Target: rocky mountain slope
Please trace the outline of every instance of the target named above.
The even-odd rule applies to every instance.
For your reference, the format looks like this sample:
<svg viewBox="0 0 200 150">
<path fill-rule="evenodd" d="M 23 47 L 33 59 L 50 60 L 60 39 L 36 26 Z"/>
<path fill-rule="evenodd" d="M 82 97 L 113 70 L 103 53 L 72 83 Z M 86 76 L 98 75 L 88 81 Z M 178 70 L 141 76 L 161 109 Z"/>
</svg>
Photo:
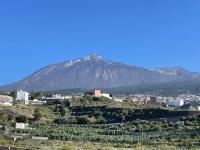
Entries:
<svg viewBox="0 0 200 150">
<path fill-rule="evenodd" d="M 187 71 L 183 69 L 175 68 L 177 69 L 169 68 L 147 69 L 140 67 L 132 66 L 104 59 L 100 56 L 92 55 L 84 58 L 68 61 L 63 62 L 56 64 L 49 65 L 35 72 L 29 76 L 15 83 L 7 85 L 0 87 L 1 90 L 15 90 L 19 89 L 34 90 L 54 90 L 74 88 L 107 88 L 127 86 L 137 85 L 147 83 L 159 83 L 171 81 L 176 80 L 186 80 L 200 77 L 200 73 L 194 73 Z"/>
<path fill-rule="evenodd" d="M 152 69 L 150 70 L 155 71 L 159 73 L 167 75 L 173 77 L 178 80 L 189 80 L 199 78 L 200 74 L 196 72 L 192 72 L 188 71 L 183 68 L 179 67 L 165 67 L 161 68 Z"/>
</svg>

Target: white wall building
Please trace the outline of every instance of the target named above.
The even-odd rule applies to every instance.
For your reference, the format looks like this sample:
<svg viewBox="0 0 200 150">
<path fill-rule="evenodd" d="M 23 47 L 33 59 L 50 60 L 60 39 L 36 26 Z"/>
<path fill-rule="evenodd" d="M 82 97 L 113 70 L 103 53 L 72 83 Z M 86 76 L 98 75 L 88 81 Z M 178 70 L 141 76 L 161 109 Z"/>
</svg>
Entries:
<svg viewBox="0 0 200 150">
<path fill-rule="evenodd" d="M 62 94 L 55 94 L 53 95 L 51 96 L 53 97 L 42 97 L 43 100 L 63 100 L 65 98 L 60 95 Z"/>
<path fill-rule="evenodd" d="M 72 99 L 74 97 L 71 95 L 66 95 L 68 96 L 64 96 L 64 99 Z"/>
<path fill-rule="evenodd" d="M 34 99 L 33 101 L 32 99 L 32 105 L 42 105 L 46 104 L 46 101 L 39 101 L 38 99 Z"/>
<path fill-rule="evenodd" d="M 102 92 L 101 96 L 111 99 L 113 98 L 109 95 L 111 94 L 103 93 Z"/>
<path fill-rule="evenodd" d="M 19 90 L 21 91 L 17 91 L 17 96 L 16 100 L 23 101 L 24 101 L 26 105 L 29 103 L 29 93 L 25 91 Z"/>
<path fill-rule="evenodd" d="M 16 123 L 15 128 L 18 129 L 26 129 L 28 126 L 28 124 L 22 123 Z"/>
<path fill-rule="evenodd" d="M 62 94 L 56 94 L 51 96 L 53 97 L 51 98 L 63 99 L 65 99 L 60 95 Z"/>
<path fill-rule="evenodd" d="M 169 106 L 180 107 L 184 105 L 184 100 L 182 99 L 178 99 L 180 100 L 176 100 L 170 101 L 167 103 Z"/>
</svg>

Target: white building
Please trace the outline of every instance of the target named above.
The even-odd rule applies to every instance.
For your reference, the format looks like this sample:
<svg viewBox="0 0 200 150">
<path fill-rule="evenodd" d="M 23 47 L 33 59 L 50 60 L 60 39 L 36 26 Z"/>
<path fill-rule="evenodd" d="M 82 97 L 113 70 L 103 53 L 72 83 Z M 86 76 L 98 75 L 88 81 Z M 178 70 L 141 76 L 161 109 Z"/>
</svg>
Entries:
<svg viewBox="0 0 200 150">
<path fill-rule="evenodd" d="M 23 101 L 25 101 L 23 102 L 27 105 L 29 102 L 29 93 L 25 91 L 19 90 L 21 91 L 17 91 L 17 96 L 16 100 Z"/>
<path fill-rule="evenodd" d="M 32 99 L 32 105 L 42 105 L 46 104 L 46 101 L 39 101 L 38 99 L 34 99 L 33 101 Z"/>
<path fill-rule="evenodd" d="M 18 129 L 24 129 L 28 127 L 28 124 L 22 123 L 16 123 L 16 124 L 15 128 Z"/>
<path fill-rule="evenodd" d="M 56 94 L 51 96 L 53 97 L 51 98 L 63 99 L 65 99 L 60 95 L 62 94 Z"/>
<path fill-rule="evenodd" d="M 167 104 L 167 105 L 176 107 L 180 107 L 184 105 L 184 100 L 182 99 L 180 99 L 178 100 L 169 101 Z"/>
<path fill-rule="evenodd" d="M 72 99 L 74 97 L 71 95 L 66 95 L 68 96 L 64 96 L 64 99 Z"/>
<path fill-rule="evenodd" d="M 100 95 L 109 99 L 111 99 L 113 98 L 109 95 L 111 94 L 103 93 Z"/>
<path fill-rule="evenodd" d="M 65 98 L 63 97 L 59 94 L 55 94 L 53 95 L 51 96 L 53 97 L 42 97 L 43 100 L 63 100 Z"/>
</svg>

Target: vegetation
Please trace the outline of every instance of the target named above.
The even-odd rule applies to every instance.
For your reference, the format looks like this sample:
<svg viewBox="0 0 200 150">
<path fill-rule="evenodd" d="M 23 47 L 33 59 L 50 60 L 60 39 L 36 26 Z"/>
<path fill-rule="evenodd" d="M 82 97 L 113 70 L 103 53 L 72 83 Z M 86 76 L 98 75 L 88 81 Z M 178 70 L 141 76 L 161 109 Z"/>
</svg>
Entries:
<svg viewBox="0 0 200 150">
<path fill-rule="evenodd" d="M 196 149 L 200 148 L 200 116 L 198 112 L 189 112 L 163 108 L 159 106 L 142 106 L 129 102 L 120 103 L 111 101 L 105 98 L 93 98 L 88 92 L 83 98 L 74 98 L 73 102 L 68 100 L 54 101 L 42 106 L 33 106 L 31 105 L 25 106 L 18 104 L 12 107 L 0 107 L 0 145 L 13 145 L 13 137 L 18 136 L 22 136 L 22 138 L 15 141 L 15 147 L 23 147 L 35 149 L 76 149 L 77 147 L 85 149 L 117 148 L 132 148 L 139 149 L 144 148 L 151 149 L 155 148 L 164 149 Z M 25 129 L 15 129 L 15 122 L 29 123 L 29 128 Z M 49 141 L 37 141 L 31 140 L 31 136 L 48 137 Z"/>
<path fill-rule="evenodd" d="M 134 86 L 122 87 L 116 88 L 106 89 L 107 92 L 115 94 L 129 95 L 132 94 L 144 94 L 148 95 L 148 94 L 152 95 L 167 96 L 178 96 L 178 95 L 187 93 L 192 94 L 198 95 L 200 92 L 200 80 L 187 80 L 185 81 L 181 81 L 162 83 L 154 83 L 138 85 Z"/>
<path fill-rule="evenodd" d="M 192 94 L 198 95 L 200 92 L 200 80 L 187 80 L 185 81 L 181 81 L 162 83 L 152 83 L 136 85 L 135 86 L 119 87 L 115 88 L 103 89 L 102 90 L 108 93 L 111 93 L 115 95 L 122 95 L 139 94 L 143 94 L 148 95 L 148 94 L 152 95 L 167 96 L 178 96 L 178 95 L 187 93 Z M 89 94 L 88 90 L 86 89 L 64 89 L 62 90 L 49 91 L 41 92 L 37 93 L 39 92 L 31 93 L 35 96 L 32 97 L 38 97 L 38 95 L 50 95 L 58 93 L 60 93 L 64 95 L 73 95 L 79 93 L 83 93 L 87 92 Z"/>
</svg>

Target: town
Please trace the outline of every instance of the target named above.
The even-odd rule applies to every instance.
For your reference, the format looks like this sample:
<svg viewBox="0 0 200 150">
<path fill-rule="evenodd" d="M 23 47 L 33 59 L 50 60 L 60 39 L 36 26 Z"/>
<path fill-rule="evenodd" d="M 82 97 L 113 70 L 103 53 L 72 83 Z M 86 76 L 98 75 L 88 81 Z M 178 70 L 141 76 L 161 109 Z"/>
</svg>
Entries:
<svg viewBox="0 0 200 150">
<path fill-rule="evenodd" d="M 119 144 L 128 144 L 122 147 L 130 147 L 130 144 L 135 144 L 135 147 L 145 147 L 150 142 L 153 147 L 161 145 L 166 147 L 171 135 L 175 141 L 172 143 L 176 147 L 179 139 L 186 136 L 186 132 L 190 129 L 192 133 L 187 135 L 186 139 L 194 137 L 198 139 L 198 132 L 194 135 L 193 130 L 198 129 L 198 124 L 200 112 L 200 95 L 182 94 L 175 97 L 167 97 L 151 95 L 144 95 L 140 94 L 132 95 L 114 95 L 109 93 L 105 93 L 98 89 L 89 90 L 83 93 L 79 92 L 72 94 L 62 95 L 58 93 L 51 94 L 43 92 L 29 92 L 21 90 L 14 92 L 2 92 L 0 96 L 0 131 L 3 137 L 10 140 L 5 140 L 2 144 L 8 147 L 13 145 L 16 147 L 23 146 L 29 149 L 36 148 L 36 145 L 24 145 L 23 140 L 38 143 L 46 141 L 59 140 L 59 142 L 75 141 L 98 142 L 112 143 L 114 147 L 119 147 Z M 192 148 L 195 142 L 182 141 L 187 144 L 181 146 L 188 148 Z M 157 145 L 151 143 L 152 138 L 160 144 Z M 162 136 L 163 143 L 158 142 Z M 77 134 L 75 130 L 81 130 Z M 143 143 L 141 143 L 140 139 L 144 139 Z M 88 147 L 88 145 L 85 146 L 82 142 L 83 147 Z M 61 129 L 64 133 L 59 133 Z M 98 127 L 101 131 L 101 132 L 96 129 Z M 118 135 L 122 136 L 119 139 Z M 169 136 L 166 132 L 170 133 Z"/>
<path fill-rule="evenodd" d="M 139 94 L 126 96 L 124 95 L 114 95 L 107 93 L 102 93 L 102 91 L 100 90 L 96 90 L 90 91 L 89 90 L 89 94 L 94 97 L 104 97 L 110 100 L 110 101 L 123 102 L 132 102 L 139 105 L 154 105 L 166 107 L 173 107 L 182 110 L 200 111 L 200 95 L 183 94 L 179 95 L 176 97 L 168 97 L 149 95 L 145 95 Z M 9 95 L 14 93 L 8 92 L 1 93 L 0 98 L 0 105 L 7 106 L 13 106 L 13 104 L 18 103 L 26 105 L 32 104 L 33 105 L 43 105 L 50 101 L 52 101 L 69 100 L 72 104 L 73 102 L 73 98 L 81 98 L 83 97 L 85 93 L 79 93 L 81 92 L 71 95 L 62 95 L 58 93 L 50 96 L 45 96 L 37 97 L 37 99 L 33 99 L 32 95 L 36 95 L 39 93 L 29 93 L 25 91 L 21 90 L 20 90 L 16 92 L 16 97 L 14 96 L 9 96 Z"/>
</svg>

